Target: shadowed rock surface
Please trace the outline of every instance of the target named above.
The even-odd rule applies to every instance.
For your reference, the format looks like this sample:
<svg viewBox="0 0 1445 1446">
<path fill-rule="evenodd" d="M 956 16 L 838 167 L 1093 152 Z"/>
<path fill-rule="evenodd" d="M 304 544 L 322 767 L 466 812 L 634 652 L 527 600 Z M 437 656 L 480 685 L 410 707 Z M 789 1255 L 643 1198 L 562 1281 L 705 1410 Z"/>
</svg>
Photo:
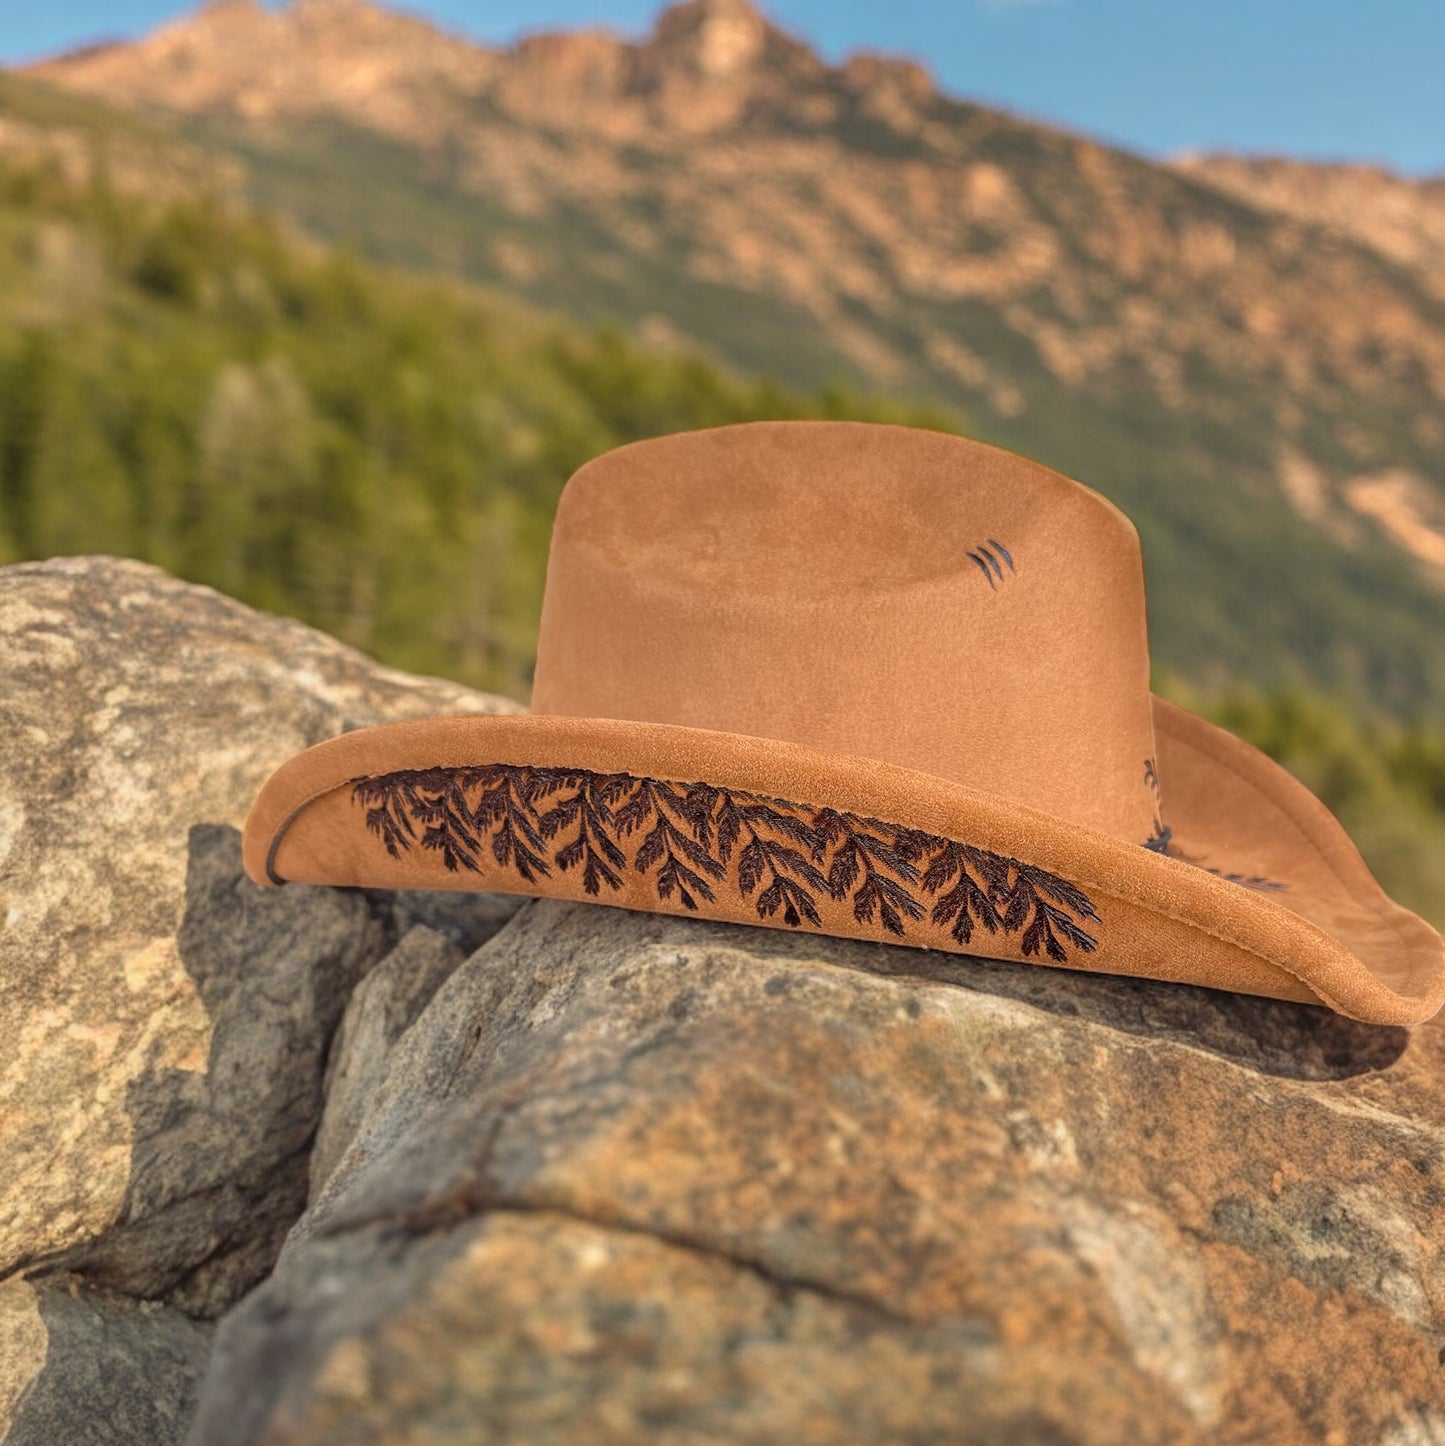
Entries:
<svg viewBox="0 0 1445 1446">
<path fill-rule="evenodd" d="M 390 953 L 367 976 L 353 992 L 332 1049 L 325 1081 L 325 1107 L 310 1156 L 311 1193 L 324 1183 L 354 1133 L 385 1070 L 391 1048 L 465 956 L 453 939 L 420 923 L 409 929 Z"/>
<path fill-rule="evenodd" d="M 213 1326 L 157 1302 L 139 1302 L 88 1288 L 72 1276 L 33 1284 L 15 1278 L 0 1284 L 0 1329 L 10 1349 L 0 1348 L 0 1401 L 14 1389 L 20 1397 L 5 1441 L 11 1446 L 106 1446 L 118 1442 L 145 1442 L 160 1446 L 182 1440 L 194 1410 L 197 1382 L 209 1348 Z M 11 1376 L 8 1366 L 28 1364 L 25 1348 L 43 1347 L 43 1366 L 23 1383 Z"/>
<path fill-rule="evenodd" d="M 2 948 L 0 1029 L 0 1440 L 158 1446 L 518 1442 L 1426 1443 L 1445 1438 L 1445 1024 L 1379 1029 L 1312 1007 L 1182 986 L 578 905 L 433 891 L 255 887 L 240 870 L 238 827 L 264 776 L 298 748 L 357 723 L 488 705 L 440 680 L 405 679 L 314 633 L 135 564 L 82 557 L 0 570 Z"/>
</svg>

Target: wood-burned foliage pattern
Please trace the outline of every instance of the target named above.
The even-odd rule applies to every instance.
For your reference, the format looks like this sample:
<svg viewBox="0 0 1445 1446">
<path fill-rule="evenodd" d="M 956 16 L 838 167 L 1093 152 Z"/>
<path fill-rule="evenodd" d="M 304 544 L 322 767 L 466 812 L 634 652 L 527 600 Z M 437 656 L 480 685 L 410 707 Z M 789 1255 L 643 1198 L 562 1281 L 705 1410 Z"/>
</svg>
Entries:
<svg viewBox="0 0 1445 1446">
<path fill-rule="evenodd" d="M 753 901 L 760 917 L 821 927 L 820 900 L 850 904 L 855 920 L 899 936 L 926 918 L 965 946 L 979 927 L 988 933 L 1019 934 L 1022 953 L 1066 961 L 1068 944 L 1091 953 L 1098 942 L 1083 925 L 1099 918 L 1089 898 L 1069 881 L 1019 860 L 875 818 L 745 791 L 579 769 L 493 764 L 482 766 L 405 770 L 352 779 L 352 801 L 366 806 L 366 826 L 396 859 L 414 846 L 435 852 L 447 869 L 485 873 L 488 862 L 514 871 L 525 883 L 578 870 L 584 893 L 619 892 L 629 871 L 649 876 L 659 898 L 695 911 L 728 890 Z"/>
</svg>

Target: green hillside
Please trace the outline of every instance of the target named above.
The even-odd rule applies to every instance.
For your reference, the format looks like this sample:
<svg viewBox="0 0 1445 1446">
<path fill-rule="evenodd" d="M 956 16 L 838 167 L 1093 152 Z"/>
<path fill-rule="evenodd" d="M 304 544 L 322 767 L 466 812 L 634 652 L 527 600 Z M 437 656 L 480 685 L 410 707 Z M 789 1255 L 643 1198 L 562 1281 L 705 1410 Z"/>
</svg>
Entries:
<svg viewBox="0 0 1445 1446">
<path fill-rule="evenodd" d="M 839 388 L 804 395 L 767 382 L 737 379 L 694 357 L 646 351 L 614 330 L 558 323 L 456 283 L 393 274 L 287 236 L 272 222 L 202 198 L 154 203 L 119 194 L 101 179 L 76 188 L 53 166 L 0 165 L 0 561 L 97 550 L 139 556 L 268 610 L 300 617 L 407 670 L 441 673 L 526 700 L 551 516 L 563 481 L 583 461 L 625 440 L 762 417 L 851 417 L 950 427 L 940 410 L 867 399 Z"/>
</svg>

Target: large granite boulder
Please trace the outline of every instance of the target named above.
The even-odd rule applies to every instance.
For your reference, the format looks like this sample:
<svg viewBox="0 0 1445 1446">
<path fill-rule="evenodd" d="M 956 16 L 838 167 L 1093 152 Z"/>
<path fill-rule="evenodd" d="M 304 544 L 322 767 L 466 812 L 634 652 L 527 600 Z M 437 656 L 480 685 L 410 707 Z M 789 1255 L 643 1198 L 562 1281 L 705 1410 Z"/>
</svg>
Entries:
<svg viewBox="0 0 1445 1446">
<path fill-rule="evenodd" d="M 110 1397 L 124 1385 L 176 1397 L 171 1376 L 199 1370 L 208 1324 L 268 1272 L 284 1235 L 306 1203 L 312 1139 L 320 1121 L 328 1046 L 354 986 L 430 908 L 425 896 L 314 889 L 259 890 L 241 872 L 239 827 L 262 780 L 288 754 L 351 727 L 392 718 L 518 707 L 439 679 L 404 676 L 297 622 L 268 616 L 145 564 L 103 557 L 72 557 L 0 568 L 0 1263 L 0 1430 L 39 1442 L 84 1441 L 77 1414 L 91 1410 L 102 1440 L 167 1440 L 149 1405 L 121 1410 Z M 437 926 L 474 948 L 500 920 L 496 899 L 438 896 Z M 91 1392 L 79 1374 L 85 1358 L 108 1390 Z M 162 1414 L 184 1426 L 187 1413 L 170 1405 Z"/>
<path fill-rule="evenodd" d="M 240 871 L 235 828 L 264 774 L 300 746 L 354 723 L 480 706 L 443 682 L 401 678 L 314 634 L 131 564 L 69 559 L 0 571 L 0 646 L 11 827 L 0 831 L 0 881 L 6 909 L 3 1195 L 9 1278 L 0 1283 L 0 1434 L 12 1441 L 332 1446 L 404 1442 L 1356 1442 L 1403 1446 L 1445 1441 L 1445 1020 L 1406 1030 L 1360 1024 L 1319 1008 L 1183 986 L 547 901 L 251 884 Z"/>
<path fill-rule="evenodd" d="M 1378 1029 L 1314 1008 L 1193 988 L 537 901 L 448 976 L 397 1044 L 347 1145 L 288 1239 L 272 1277 L 221 1321 L 192 1439 L 195 1443 L 457 1441 L 1433 1441 L 1445 1425 L 1445 1184 L 1441 1031 Z"/>
</svg>

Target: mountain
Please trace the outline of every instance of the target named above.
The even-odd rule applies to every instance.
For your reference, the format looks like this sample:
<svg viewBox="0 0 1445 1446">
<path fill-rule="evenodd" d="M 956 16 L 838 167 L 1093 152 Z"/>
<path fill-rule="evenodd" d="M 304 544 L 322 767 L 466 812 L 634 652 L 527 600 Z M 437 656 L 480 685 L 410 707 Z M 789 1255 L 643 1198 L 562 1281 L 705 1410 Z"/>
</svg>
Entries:
<svg viewBox="0 0 1445 1446">
<path fill-rule="evenodd" d="M 1174 168 L 1260 207 L 1338 231 L 1367 244 L 1383 256 L 1415 273 L 1423 286 L 1437 297 L 1445 296 L 1445 175 L 1415 181 L 1375 165 L 1306 163 L 1282 157 L 1252 157 L 1205 153 L 1180 155 L 1171 162 Z"/>
<path fill-rule="evenodd" d="M 247 0 L 222 0 L 136 41 L 97 46 L 31 67 L 23 81 L 114 107 L 214 161 L 249 200 L 381 261 L 463 274 L 588 322 L 613 318 L 659 346 L 700 351 L 731 368 L 812 389 L 834 380 L 956 410 L 976 434 L 1048 461 L 1115 498 L 1137 521 L 1144 544 L 1155 652 L 1164 665 L 1204 681 L 1230 676 L 1326 686 L 1361 708 L 1445 710 L 1445 289 L 1430 201 L 1393 226 L 1359 216 L 1348 174 L 1329 180 L 1224 163 L 1160 165 L 1090 139 L 944 95 L 919 64 L 865 53 L 833 67 L 742 0 L 687 0 L 636 42 L 604 31 L 534 35 L 507 49 L 486 47 L 357 0 L 297 0 L 278 12 Z"/>
</svg>

